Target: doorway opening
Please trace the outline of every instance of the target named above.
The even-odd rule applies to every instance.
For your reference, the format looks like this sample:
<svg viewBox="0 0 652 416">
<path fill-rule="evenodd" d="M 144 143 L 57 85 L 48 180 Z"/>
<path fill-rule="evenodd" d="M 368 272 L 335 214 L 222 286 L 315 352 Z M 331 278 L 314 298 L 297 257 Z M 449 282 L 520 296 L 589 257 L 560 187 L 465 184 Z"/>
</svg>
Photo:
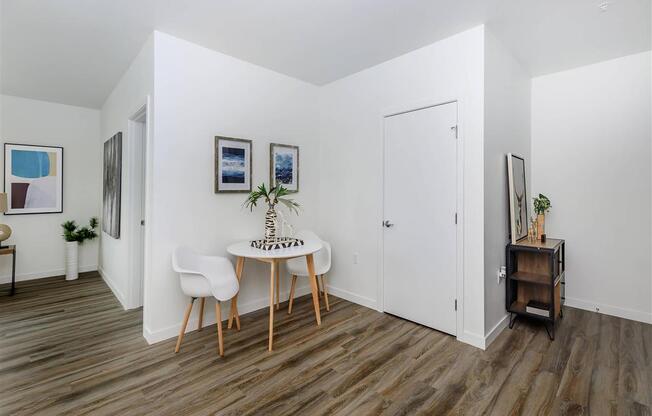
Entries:
<svg viewBox="0 0 652 416">
<path fill-rule="evenodd" d="M 135 308 L 142 307 L 144 303 L 145 244 L 147 173 L 147 142 L 148 130 L 147 105 L 145 104 L 128 120 L 128 164 L 130 196 L 129 213 L 129 237 L 130 241 L 129 260 L 130 275 L 129 280 L 130 293 L 129 298 L 129 308 Z"/>
</svg>

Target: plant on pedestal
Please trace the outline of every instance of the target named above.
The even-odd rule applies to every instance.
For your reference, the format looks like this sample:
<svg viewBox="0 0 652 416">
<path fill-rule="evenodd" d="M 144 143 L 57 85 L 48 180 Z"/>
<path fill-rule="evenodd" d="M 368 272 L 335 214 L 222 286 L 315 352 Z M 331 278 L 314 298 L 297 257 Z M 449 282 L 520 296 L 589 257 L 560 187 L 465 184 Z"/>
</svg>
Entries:
<svg viewBox="0 0 652 416">
<path fill-rule="evenodd" d="M 92 217 L 89 221 L 89 226 L 78 226 L 74 220 L 70 220 L 65 222 L 61 225 L 63 229 L 63 236 L 66 243 L 66 280 L 74 280 L 78 278 L 78 247 L 86 240 L 92 240 L 98 236 L 96 229 L 99 223 L 97 217 Z"/>
</svg>

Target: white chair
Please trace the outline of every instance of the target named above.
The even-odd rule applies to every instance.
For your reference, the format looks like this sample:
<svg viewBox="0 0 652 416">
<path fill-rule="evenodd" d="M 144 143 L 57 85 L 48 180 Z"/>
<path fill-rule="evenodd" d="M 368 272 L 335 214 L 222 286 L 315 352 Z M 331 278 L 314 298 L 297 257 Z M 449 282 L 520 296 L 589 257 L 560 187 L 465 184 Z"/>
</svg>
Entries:
<svg viewBox="0 0 652 416">
<path fill-rule="evenodd" d="M 325 283 L 325 274 L 331 269 L 331 247 L 329 243 L 320 239 L 314 232 L 307 230 L 302 230 L 295 235 L 296 238 L 307 240 L 318 240 L 323 244 L 323 248 L 313 255 L 315 272 L 317 279 L 318 289 L 325 299 L 326 309 L 328 312 L 330 309 L 327 289 Z M 291 314 L 296 283 L 297 276 L 309 276 L 307 268 L 306 259 L 303 257 L 286 260 L 286 265 L 288 270 L 292 276 L 291 288 L 289 298 L 288 314 Z M 319 278 L 321 278 L 321 289 L 319 289 Z"/>
<path fill-rule="evenodd" d="M 200 297 L 199 326 L 198 330 L 202 330 L 203 314 L 205 298 L 211 296 L 216 299 L 216 315 L 218 334 L 218 349 L 220 357 L 224 355 L 221 313 L 221 302 L 230 300 L 239 292 L 239 284 L 231 262 L 224 257 L 199 255 L 186 247 L 179 247 L 173 253 L 172 259 L 173 269 L 180 274 L 181 288 L 184 294 L 192 298 L 186 310 L 176 346 L 175 353 L 179 351 L 180 347 L 192 309 L 193 304 L 196 299 Z"/>
</svg>

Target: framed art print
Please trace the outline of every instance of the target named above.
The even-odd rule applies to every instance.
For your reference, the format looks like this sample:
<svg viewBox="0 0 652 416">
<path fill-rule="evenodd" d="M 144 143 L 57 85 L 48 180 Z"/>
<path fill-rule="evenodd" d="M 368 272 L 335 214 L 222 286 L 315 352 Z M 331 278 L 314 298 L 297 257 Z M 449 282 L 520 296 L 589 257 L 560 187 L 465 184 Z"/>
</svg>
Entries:
<svg viewBox="0 0 652 416">
<path fill-rule="evenodd" d="M 291 192 L 298 192 L 299 188 L 299 147 L 297 146 L 270 143 L 270 186 L 282 185 Z"/>
<path fill-rule="evenodd" d="M 120 239 L 121 207 L 121 188 L 122 154 L 122 133 L 119 132 L 104 143 L 103 166 L 103 213 L 102 230 L 110 236 L 116 239 Z"/>
<path fill-rule="evenodd" d="M 511 242 L 514 244 L 528 235 L 528 202 L 526 188 L 525 160 L 518 156 L 508 153 L 507 157 L 509 198 L 510 226 Z"/>
<path fill-rule="evenodd" d="M 5 143 L 4 148 L 4 190 L 7 194 L 8 204 L 6 215 L 26 214 L 63 213 L 63 147 L 16 144 Z"/>
<path fill-rule="evenodd" d="M 252 172 L 252 141 L 243 139 L 232 138 L 228 137 L 215 136 L 215 193 L 232 192 L 250 192 L 252 188 L 251 180 Z"/>
</svg>

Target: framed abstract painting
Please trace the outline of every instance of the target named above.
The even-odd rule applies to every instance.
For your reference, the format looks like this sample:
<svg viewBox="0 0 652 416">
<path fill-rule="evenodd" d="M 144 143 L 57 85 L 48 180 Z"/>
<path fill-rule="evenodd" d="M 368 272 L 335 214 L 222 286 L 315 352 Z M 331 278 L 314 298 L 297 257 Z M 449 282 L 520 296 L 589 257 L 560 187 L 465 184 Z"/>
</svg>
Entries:
<svg viewBox="0 0 652 416">
<path fill-rule="evenodd" d="M 104 142 L 103 165 L 103 211 L 102 230 L 110 236 L 116 239 L 120 239 L 121 209 L 121 188 L 122 154 L 122 133 L 118 132 L 108 140 Z"/>
<path fill-rule="evenodd" d="M 243 139 L 232 138 L 228 137 L 215 136 L 215 193 L 227 193 L 250 192 L 252 188 L 252 141 Z"/>
<path fill-rule="evenodd" d="M 281 184 L 291 192 L 298 192 L 299 188 L 299 147 L 297 146 L 270 143 L 270 185 L 273 187 Z"/>
<path fill-rule="evenodd" d="M 528 223 L 529 219 L 528 212 L 528 203 L 526 187 L 526 183 L 525 160 L 521 157 L 508 153 L 507 157 L 509 198 L 510 228 L 511 240 L 512 244 L 528 236 Z"/>
<path fill-rule="evenodd" d="M 4 148 L 4 190 L 7 194 L 8 208 L 6 215 L 28 214 L 63 213 L 63 147 L 30 145 L 5 143 Z"/>
</svg>

